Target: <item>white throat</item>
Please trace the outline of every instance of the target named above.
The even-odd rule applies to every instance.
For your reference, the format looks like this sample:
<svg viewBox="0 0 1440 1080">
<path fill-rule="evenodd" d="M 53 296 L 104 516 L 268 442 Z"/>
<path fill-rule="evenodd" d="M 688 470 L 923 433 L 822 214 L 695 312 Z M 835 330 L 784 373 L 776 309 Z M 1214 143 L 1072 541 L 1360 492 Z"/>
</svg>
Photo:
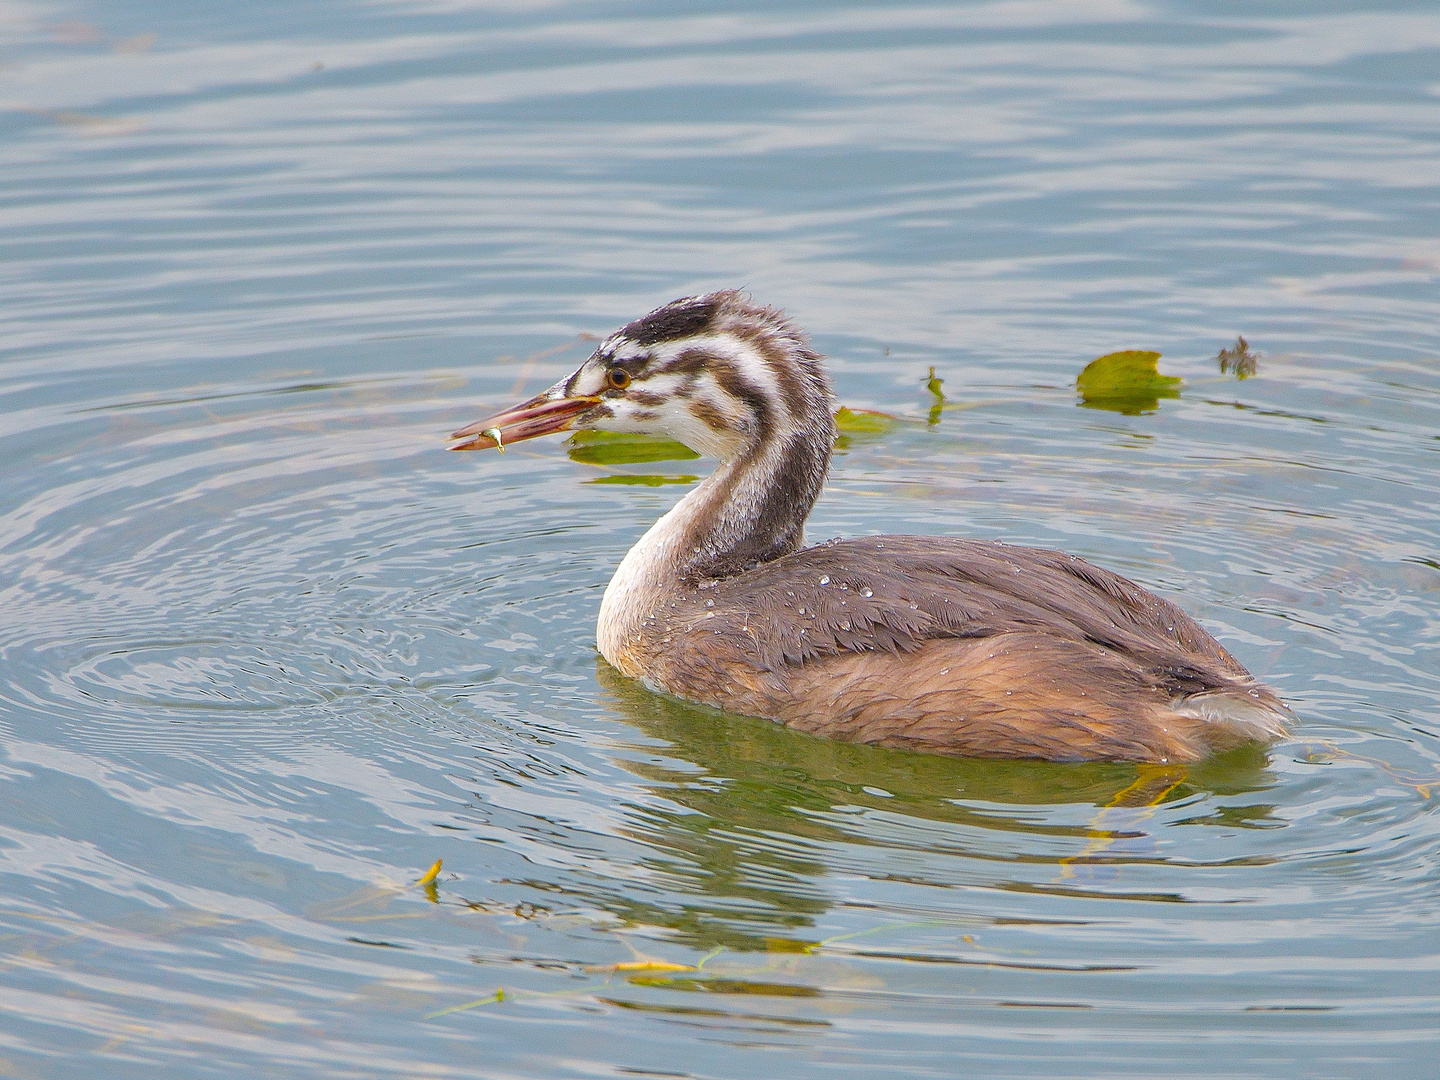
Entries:
<svg viewBox="0 0 1440 1080">
<path fill-rule="evenodd" d="M 632 655 L 639 646 L 644 623 L 662 602 L 666 584 L 678 579 L 684 546 L 699 503 L 705 499 L 705 489 L 714 479 L 713 475 L 690 492 L 675 506 L 656 521 L 625 555 L 608 585 L 603 597 L 597 622 L 597 647 L 608 662 L 628 676 L 639 677 L 638 657 Z"/>
<path fill-rule="evenodd" d="M 772 535 L 775 521 L 783 517 L 771 509 L 779 474 L 791 447 L 777 441 L 752 454 L 738 456 L 723 463 L 651 527 L 626 554 L 612 578 L 602 600 L 597 625 L 597 647 L 609 663 L 633 678 L 643 674 L 643 645 L 655 622 L 664 622 L 664 607 L 677 589 L 692 587 L 707 577 L 724 576 L 744 568 L 733 560 L 736 553 L 763 552 L 758 559 L 745 559 L 752 565 L 800 548 L 803 521 L 818 492 L 824 474 L 822 462 L 812 490 L 796 492 L 791 518 L 795 524 L 781 536 Z"/>
</svg>

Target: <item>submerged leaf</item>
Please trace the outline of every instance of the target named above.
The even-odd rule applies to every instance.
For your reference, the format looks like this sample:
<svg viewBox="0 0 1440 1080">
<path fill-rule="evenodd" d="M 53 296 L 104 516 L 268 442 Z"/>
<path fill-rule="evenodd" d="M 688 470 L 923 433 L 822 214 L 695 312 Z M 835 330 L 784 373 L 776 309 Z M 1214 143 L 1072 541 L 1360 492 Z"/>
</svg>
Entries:
<svg viewBox="0 0 1440 1080">
<path fill-rule="evenodd" d="M 1244 379 L 1257 373 L 1259 354 L 1251 352 L 1248 343 L 1242 335 L 1238 335 L 1234 346 L 1221 349 L 1216 357 L 1222 374 L 1233 372 L 1240 379 Z"/>
<path fill-rule="evenodd" d="M 1077 378 L 1077 388 L 1082 396 L 1084 406 L 1132 414 L 1157 407 L 1159 399 L 1178 397 L 1182 379 L 1159 374 L 1157 363 L 1162 354 L 1152 351 L 1128 350 L 1101 356 L 1086 366 Z"/>
<path fill-rule="evenodd" d="M 639 463 L 669 460 L 691 460 L 701 457 L 698 453 L 680 443 L 662 436 L 594 431 L 578 431 L 567 441 L 568 453 L 572 460 L 587 464 L 605 465 Z"/>
<path fill-rule="evenodd" d="M 423 1019 L 428 1020 L 494 1003 L 502 1003 L 505 999 L 505 993 L 503 988 L 499 988 L 491 995 L 453 1006 L 434 1011 L 425 1015 Z"/>
<path fill-rule="evenodd" d="M 811 986 L 721 978 L 682 978 L 636 977 L 628 981 L 633 985 L 684 991 L 720 994 L 737 994 L 788 997 L 817 997 L 821 995 L 820 989 Z"/>
<path fill-rule="evenodd" d="M 818 942 L 786 938 L 768 937 L 764 939 L 766 951 L 770 952 L 793 953 L 807 954 L 813 952 Z"/>
</svg>

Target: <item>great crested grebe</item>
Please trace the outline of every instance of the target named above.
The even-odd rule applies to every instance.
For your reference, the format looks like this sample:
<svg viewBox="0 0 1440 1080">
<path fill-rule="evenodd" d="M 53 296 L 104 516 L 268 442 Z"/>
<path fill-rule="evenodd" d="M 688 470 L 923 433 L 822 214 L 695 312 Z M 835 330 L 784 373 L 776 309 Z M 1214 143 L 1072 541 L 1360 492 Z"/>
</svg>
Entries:
<svg viewBox="0 0 1440 1080">
<path fill-rule="evenodd" d="M 1190 761 L 1244 742 L 1284 735 L 1286 707 L 1181 609 L 1113 573 L 1061 552 L 940 536 L 877 536 L 802 547 L 803 525 L 823 485 L 835 437 L 830 383 L 806 336 L 778 310 L 755 305 L 737 291 L 674 300 L 609 336 L 574 374 L 520 405 L 456 431 L 451 450 L 483 449 L 573 428 L 665 435 L 721 462 L 626 554 L 603 596 L 597 626 L 598 651 L 623 674 L 685 699 L 839 739 L 957 755 L 1061 760 Z"/>
</svg>

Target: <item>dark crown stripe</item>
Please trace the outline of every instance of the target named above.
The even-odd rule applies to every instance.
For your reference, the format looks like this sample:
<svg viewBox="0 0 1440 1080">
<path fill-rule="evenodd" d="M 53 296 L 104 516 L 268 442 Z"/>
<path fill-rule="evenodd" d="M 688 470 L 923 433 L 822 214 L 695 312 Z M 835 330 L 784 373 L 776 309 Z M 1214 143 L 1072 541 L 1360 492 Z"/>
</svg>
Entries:
<svg viewBox="0 0 1440 1080">
<path fill-rule="evenodd" d="M 676 300 L 626 325 L 620 332 L 621 336 L 641 346 L 647 346 L 700 334 L 710 325 L 720 308 L 731 294 L 722 292 Z"/>
</svg>

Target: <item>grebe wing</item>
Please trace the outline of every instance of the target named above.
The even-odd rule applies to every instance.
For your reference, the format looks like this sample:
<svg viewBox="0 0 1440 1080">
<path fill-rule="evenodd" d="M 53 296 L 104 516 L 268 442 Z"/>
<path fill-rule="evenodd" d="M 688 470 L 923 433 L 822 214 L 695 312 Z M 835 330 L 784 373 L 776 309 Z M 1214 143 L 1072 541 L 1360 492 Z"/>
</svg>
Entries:
<svg viewBox="0 0 1440 1080">
<path fill-rule="evenodd" d="M 1110 572 L 1062 552 L 990 542 L 931 536 L 881 536 L 819 544 L 700 588 L 686 634 L 700 647 L 748 654 L 760 668 L 775 671 L 823 656 L 864 652 L 908 653 L 937 638 L 982 638 L 1015 633 L 1035 633 L 1100 646 L 1162 676 L 1179 693 L 1198 693 L 1249 674 L 1199 625 L 1175 605 Z"/>
<path fill-rule="evenodd" d="M 693 590 L 662 620 L 668 629 L 650 667 L 652 682 L 682 696 L 834 738 L 964 755 L 1185 762 L 1249 739 L 1268 739 L 1284 733 L 1284 705 L 1179 608 L 1115 574 L 1060 552 L 951 538 L 884 536 L 818 545 Z"/>
</svg>

